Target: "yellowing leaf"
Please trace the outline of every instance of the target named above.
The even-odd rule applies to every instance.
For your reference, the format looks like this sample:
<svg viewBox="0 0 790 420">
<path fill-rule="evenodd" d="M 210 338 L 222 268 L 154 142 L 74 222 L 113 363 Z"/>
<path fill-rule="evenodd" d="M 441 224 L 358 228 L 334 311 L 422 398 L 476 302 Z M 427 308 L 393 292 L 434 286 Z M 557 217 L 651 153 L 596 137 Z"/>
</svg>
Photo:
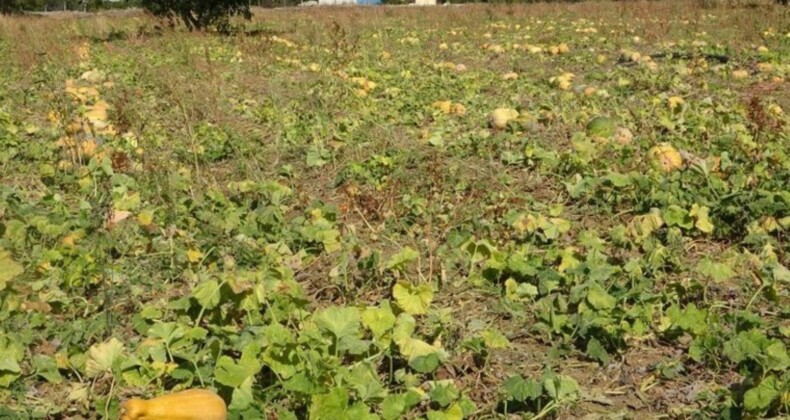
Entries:
<svg viewBox="0 0 790 420">
<path fill-rule="evenodd" d="M 490 330 L 486 330 L 481 334 L 485 344 L 489 349 L 503 349 L 508 347 L 510 343 L 506 336 L 497 330 L 492 330 L 488 329 Z"/>
<path fill-rule="evenodd" d="M 694 204 L 688 214 L 696 219 L 695 226 L 701 231 L 705 233 L 713 233 L 714 227 L 709 217 L 709 208 L 705 206 L 699 206 L 698 204 Z"/>
<path fill-rule="evenodd" d="M 372 332 L 374 337 L 378 338 L 383 336 L 392 329 L 395 324 L 396 318 L 391 309 L 388 301 L 384 301 L 379 307 L 367 307 L 362 313 L 361 318 L 362 324 Z"/>
<path fill-rule="evenodd" d="M 443 411 L 434 411 L 432 410 L 427 413 L 427 420 L 462 420 L 464 417 L 463 409 L 459 403 L 455 403 Z"/>
<path fill-rule="evenodd" d="M 424 356 L 436 353 L 438 349 L 432 345 L 422 340 L 410 337 L 400 341 L 399 345 L 401 354 L 410 359 L 421 356 Z"/>
<path fill-rule="evenodd" d="M 518 217 L 514 223 L 513 222 L 513 227 L 520 233 L 531 233 L 535 231 L 538 227 L 538 221 L 533 215 L 529 214 L 525 214 Z"/>
<path fill-rule="evenodd" d="M 69 392 L 67 397 L 68 401 L 75 402 L 87 402 L 89 398 L 89 389 L 88 385 L 84 385 L 76 383 L 72 383 L 70 387 L 71 388 Z"/>
<path fill-rule="evenodd" d="M 405 312 L 412 315 L 417 315 L 426 314 L 433 298 L 433 291 L 430 285 L 424 284 L 415 286 L 405 282 L 398 282 L 393 288 L 393 296 L 397 304 Z"/>
<path fill-rule="evenodd" d="M 10 253 L 0 248 L 0 290 L 3 290 L 8 282 L 23 272 L 23 268 L 22 265 L 14 261 L 11 257 Z"/>
<path fill-rule="evenodd" d="M 111 339 L 103 343 L 91 346 L 86 364 L 86 373 L 87 377 L 92 378 L 96 377 L 106 372 L 111 372 L 113 367 L 123 356 L 124 347 L 122 343 L 115 338 Z"/>
<path fill-rule="evenodd" d="M 634 217 L 628 227 L 628 231 L 631 236 L 637 239 L 644 239 L 650 236 L 655 231 L 664 225 L 664 221 L 659 210 L 657 209 L 651 209 L 650 213 Z"/>
<path fill-rule="evenodd" d="M 561 255 L 561 262 L 557 270 L 562 273 L 569 269 L 572 269 L 580 265 L 580 261 L 575 258 L 575 253 L 576 249 L 573 247 L 566 247 L 563 251 Z"/>
<path fill-rule="evenodd" d="M 673 110 L 686 103 L 682 97 L 675 96 L 671 96 L 673 97 L 668 98 L 667 102 L 670 109 Z"/>
<path fill-rule="evenodd" d="M 144 210 L 138 214 L 137 219 L 138 223 L 143 226 L 150 226 L 153 222 L 153 218 L 154 216 L 153 211 L 149 210 Z"/>
<path fill-rule="evenodd" d="M 203 257 L 203 253 L 200 251 L 196 249 L 191 249 L 186 252 L 187 258 L 187 260 L 191 263 L 197 263 L 201 261 Z"/>
</svg>

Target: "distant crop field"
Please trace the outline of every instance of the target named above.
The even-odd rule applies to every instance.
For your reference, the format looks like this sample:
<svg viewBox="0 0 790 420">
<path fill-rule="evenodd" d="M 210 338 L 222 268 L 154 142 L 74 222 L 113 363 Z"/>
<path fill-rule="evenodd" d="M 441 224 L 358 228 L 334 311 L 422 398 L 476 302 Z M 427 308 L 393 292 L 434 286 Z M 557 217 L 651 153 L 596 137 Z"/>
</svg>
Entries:
<svg viewBox="0 0 790 420">
<path fill-rule="evenodd" d="M 790 356 L 790 268 L 790 9 L 767 2 L 710 5 L 714 2 L 639 2 L 437 7 L 358 7 L 261 10 L 232 37 L 173 29 L 140 12 L 73 17 L 0 17 L 0 418 L 120 418 L 124 401 L 195 388 L 212 389 L 222 397 L 231 419 L 485 419 L 754 418 L 790 416 Z M 192 403 L 170 399 L 169 415 L 126 414 L 128 420 L 171 418 Z"/>
</svg>

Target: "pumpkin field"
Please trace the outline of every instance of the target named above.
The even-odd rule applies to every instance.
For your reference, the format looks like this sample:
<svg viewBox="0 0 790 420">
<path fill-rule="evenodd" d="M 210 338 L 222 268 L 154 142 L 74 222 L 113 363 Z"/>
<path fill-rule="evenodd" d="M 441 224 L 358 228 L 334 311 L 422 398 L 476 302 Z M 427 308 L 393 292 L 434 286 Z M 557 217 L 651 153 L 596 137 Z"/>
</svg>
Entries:
<svg viewBox="0 0 790 420">
<path fill-rule="evenodd" d="M 173 28 L 139 11 L 109 14 L 0 17 L 0 419 L 224 419 L 223 402 L 229 419 L 701 419 L 784 418 L 790 410 L 790 8 L 759 0 L 722 2 L 670 1 L 561 4 L 259 9 L 230 36 Z M 133 399 L 148 399 L 192 389 L 148 404 Z"/>
</svg>

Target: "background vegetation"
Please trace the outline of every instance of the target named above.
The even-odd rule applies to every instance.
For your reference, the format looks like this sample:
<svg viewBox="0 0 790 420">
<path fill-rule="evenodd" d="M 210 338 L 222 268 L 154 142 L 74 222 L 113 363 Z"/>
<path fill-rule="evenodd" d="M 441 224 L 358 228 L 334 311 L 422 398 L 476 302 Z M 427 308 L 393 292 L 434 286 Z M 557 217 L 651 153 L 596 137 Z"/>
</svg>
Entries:
<svg viewBox="0 0 790 420">
<path fill-rule="evenodd" d="M 505 418 L 509 416 L 570 418 L 666 415 L 729 418 L 787 416 L 790 398 L 787 354 L 790 204 L 790 138 L 788 134 L 790 35 L 786 7 L 703 8 L 686 1 L 423 8 L 352 8 L 261 11 L 233 37 L 171 29 L 142 13 L 0 18 L 0 220 L 0 418 L 116 417 L 121 400 L 195 387 L 215 388 L 229 404 L 233 418 Z"/>
</svg>

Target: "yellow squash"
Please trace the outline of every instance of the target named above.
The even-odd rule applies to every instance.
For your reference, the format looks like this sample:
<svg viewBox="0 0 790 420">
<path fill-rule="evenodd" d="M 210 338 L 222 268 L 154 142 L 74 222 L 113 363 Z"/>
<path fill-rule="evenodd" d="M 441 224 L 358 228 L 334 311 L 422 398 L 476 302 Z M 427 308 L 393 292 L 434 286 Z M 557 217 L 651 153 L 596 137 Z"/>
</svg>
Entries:
<svg viewBox="0 0 790 420">
<path fill-rule="evenodd" d="M 227 410 L 224 400 L 212 391 L 200 389 L 192 389 L 158 397 L 150 400 L 132 399 L 125 401 L 122 405 L 121 420 L 227 420 Z"/>
<path fill-rule="evenodd" d="M 498 108 L 491 112 L 490 117 L 490 123 L 493 128 L 501 130 L 507 127 L 508 122 L 517 118 L 518 118 L 519 114 L 515 109 L 505 108 Z"/>
<path fill-rule="evenodd" d="M 679 151 L 670 144 L 668 143 L 661 143 L 651 148 L 648 152 L 648 159 L 653 167 L 663 172 L 670 172 L 682 168 L 683 164 L 683 159 Z"/>
</svg>

